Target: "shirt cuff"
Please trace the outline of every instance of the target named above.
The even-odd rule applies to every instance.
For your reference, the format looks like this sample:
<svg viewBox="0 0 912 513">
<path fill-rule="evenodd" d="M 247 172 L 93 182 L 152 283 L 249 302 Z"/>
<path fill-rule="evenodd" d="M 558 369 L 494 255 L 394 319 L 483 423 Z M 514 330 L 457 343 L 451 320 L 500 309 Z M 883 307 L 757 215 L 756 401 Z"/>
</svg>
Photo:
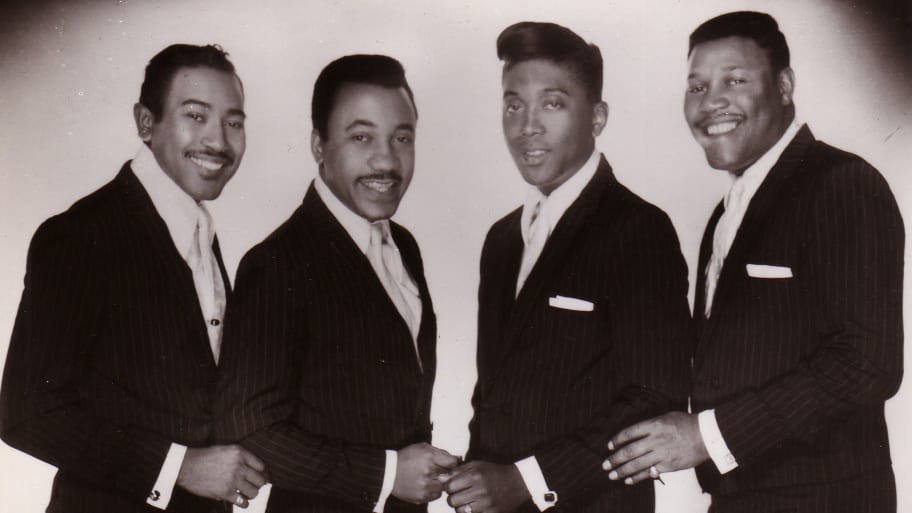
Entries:
<svg viewBox="0 0 912 513">
<path fill-rule="evenodd" d="M 728 447 L 720 431 L 715 415 L 714 410 L 709 410 L 701 411 L 698 415 L 698 424 L 700 433 L 704 444 L 710 457 L 716 466 L 720 474 L 725 474 L 733 470 L 738 467 L 738 463 Z"/>
<path fill-rule="evenodd" d="M 176 443 L 172 443 L 167 454 L 157 479 L 147 498 L 146 503 L 158 509 L 164 510 L 168 507 L 183 461 L 187 447 Z"/>
<path fill-rule="evenodd" d="M 537 460 L 534 455 L 518 461 L 514 463 L 520 473 L 525 485 L 528 490 L 533 502 L 541 512 L 556 505 L 557 501 L 557 493 L 549 489 Z"/>
<path fill-rule="evenodd" d="M 265 483 L 259 490 L 256 497 L 248 500 L 248 505 L 246 509 L 235 505 L 232 506 L 233 513 L 265 513 L 271 491 L 272 485 L 271 483 Z"/>
<path fill-rule="evenodd" d="M 378 499 L 373 511 L 376 513 L 383 513 L 386 502 L 392 492 L 395 481 L 397 470 L 398 456 L 396 451 L 390 450 L 386 450 L 386 461 L 383 481 Z"/>
</svg>

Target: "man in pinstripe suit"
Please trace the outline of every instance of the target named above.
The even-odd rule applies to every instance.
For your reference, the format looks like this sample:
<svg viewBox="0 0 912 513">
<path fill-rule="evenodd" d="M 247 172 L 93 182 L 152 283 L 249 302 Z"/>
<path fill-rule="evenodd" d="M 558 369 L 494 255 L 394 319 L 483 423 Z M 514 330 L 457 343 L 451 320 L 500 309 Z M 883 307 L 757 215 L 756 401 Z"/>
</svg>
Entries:
<svg viewBox="0 0 912 513">
<path fill-rule="evenodd" d="M 687 303 L 687 271 L 673 227 L 664 212 L 638 197 L 617 181 L 608 162 L 595 148 L 595 139 L 607 121 L 607 106 L 601 99 L 603 69 L 600 50 L 566 28 L 554 24 L 523 22 L 504 29 L 497 41 L 498 56 L 503 60 L 503 131 L 514 162 L 530 188 L 526 204 L 496 223 L 489 231 L 482 251 L 479 295 L 478 380 L 473 399 L 469 463 L 456 469 L 448 483 L 449 503 L 460 513 L 534 512 L 554 507 L 554 511 L 647 513 L 655 510 L 652 482 L 629 488 L 611 481 L 599 470 L 607 438 L 626 425 L 685 405 L 691 320 Z"/>
<path fill-rule="evenodd" d="M 693 366 L 692 414 L 674 413 L 625 429 L 611 441 L 617 450 L 607 461 L 613 479 L 639 480 L 649 476 L 649 468 L 661 472 L 696 466 L 702 487 L 713 495 L 713 512 L 889 512 L 897 510 L 883 402 L 895 393 L 902 379 L 902 331 L 903 225 L 894 198 L 880 174 L 862 159 L 816 140 L 807 126 L 796 123 L 793 96 L 795 81 L 785 40 L 774 19 L 762 13 L 736 12 L 707 21 L 690 36 L 690 71 L 684 111 L 692 132 L 712 167 L 729 171 L 733 177 L 732 189 L 711 217 L 701 246 L 695 308 L 699 337 Z"/>
<path fill-rule="evenodd" d="M 409 185 L 413 172 L 417 110 L 400 62 L 382 55 L 349 55 L 328 64 L 315 83 L 312 106 L 312 151 L 320 170 L 301 205 L 283 225 L 245 256 L 238 271 L 237 289 L 228 316 L 219 400 L 217 436 L 226 441 L 238 440 L 267 463 L 273 485 L 267 508 L 271 512 L 313 512 L 420 511 L 441 493 L 440 475 L 459 462 L 457 458 L 427 444 L 431 440 L 430 403 L 435 373 L 436 323 L 417 243 L 407 230 L 390 221 Z"/>
<path fill-rule="evenodd" d="M 203 202 L 215 199 L 238 168 L 245 149 L 243 90 L 233 65 L 218 46 L 171 45 L 150 60 L 134 115 L 142 145 L 136 157 L 125 164 L 114 180 L 40 226 L 30 246 L 24 289 L 6 363 L 0 405 L 3 441 L 58 467 L 47 512 L 111 512 L 202 512 L 222 510 L 224 500 L 243 505 L 265 481 L 262 462 L 239 446 L 212 446 L 211 404 L 215 390 L 222 311 L 229 285 Z"/>
</svg>

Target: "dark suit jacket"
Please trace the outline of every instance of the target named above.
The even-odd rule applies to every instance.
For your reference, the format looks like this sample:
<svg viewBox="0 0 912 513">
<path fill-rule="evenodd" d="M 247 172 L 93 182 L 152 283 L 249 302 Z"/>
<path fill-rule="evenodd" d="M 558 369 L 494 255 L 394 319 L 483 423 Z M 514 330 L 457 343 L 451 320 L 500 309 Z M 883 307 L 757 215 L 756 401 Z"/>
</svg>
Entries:
<svg viewBox="0 0 912 513">
<path fill-rule="evenodd" d="M 722 435 L 741 467 L 720 477 L 711 461 L 697 469 L 703 487 L 714 494 L 833 481 L 891 466 L 883 409 L 885 400 L 896 392 L 902 376 L 902 288 L 904 232 L 900 215 L 888 186 L 876 170 L 860 158 L 817 141 L 805 125 L 786 149 L 751 201 L 722 269 L 709 320 L 705 319 L 705 269 L 712 250 L 712 237 L 723 207 L 717 208 L 706 230 L 700 254 L 695 308 L 699 335 L 694 365 L 693 411 L 714 408 Z M 748 276 L 747 263 L 791 267 L 791 279 L 761 279 Z"/>
<path fill-rule="evenodd" d="M 176 249 L 166 225 L 127 162 L 112 182 L 74 204 L 69 210 L 44 222 L 33 238 L 29 251 L 24 290 L 8 353 L 0 398 L 0 418 L 3 440 L 10 444 L 59 468 L 47 511 L 148 512 L 159 511 L 145 504 L 172 441 L 193 447 L 209 445 L 212 433 L 211 405 L 216 384 L 216 368 L 189 267 Z M 176 487 L 169 511 L 202 511 L 217 503 L 197 500 Z"/>
<path fill-rule="evenodd" d="M 432 439 L 429 412 L 436 360 L 435 350 L 436 322 L 416 241 L 405 229 L 391 222 L 392 234 L 408 270 L 421 292 L 423 311 L 419 338 L 422 372 L 416 356 L 412 336 L 367 259 L 311 187 L 302 204 L 284 224 L 243 258 L 238 272 L 237 287 L 227 318 L 221 365 L 223 373 L 217 409 L 221 414 L 216 433 L 221 440 L 239 441 L 266 462 L 274 487 L 269 504 L 269 511 L 370 511 L 379 495 L 385 468 L 385 451 Z M 413 509 L 391 497 L 386 512 Z"/>
<path fill-rule="evenodd" d="M 667 411 L 686 408 L 691 328 L 687 296 L 687 271 L 673 227 L 665 213 L 634 195 L 615 179 L 608 163 L 602 158 L 596 174 L 557 224 L 519 295 L 514 301 L 515 287 L 523 249 L 519 208 L 498 222 L 489 230 L 482 254 L 479 296 L 478 380 L 473 399 L 475 413 L 471 426 L 470 458 L 507 464 L 535 454 L 548 484 L 559 496 L 557 511 L 653 512 L 653 483 L 632 487 L 610 481 L 601 467 L 609 437 L 624 427 Z M 577 298 L 594 303 L 591 313 L 549 307 L 549 298 L 559 295 Z M 522 511 L 538 511 L 530 500 Z"/>
</svg>

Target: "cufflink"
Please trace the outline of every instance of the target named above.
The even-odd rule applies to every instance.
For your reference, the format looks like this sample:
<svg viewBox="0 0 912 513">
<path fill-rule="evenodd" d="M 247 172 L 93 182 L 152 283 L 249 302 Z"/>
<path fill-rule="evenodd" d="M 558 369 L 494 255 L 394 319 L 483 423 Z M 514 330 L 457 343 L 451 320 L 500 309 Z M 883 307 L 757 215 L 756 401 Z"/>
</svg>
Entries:
<svg viewBox="0 0 912 513">
<path fill-rule="evenodd" d="M 544 502 L 554 504 L 557 502 L 557 493 L 553 491 L 550 491 L 545 493 L 543 497 L 544 501 Z"/>
<path fill-rule="evenodd" d="M 157 501 L 159 500 L 161 495 L 159 491 L 157 490 L 152 490 L 148 496 L 149 500 L 153 501 Z"/>
</svg>

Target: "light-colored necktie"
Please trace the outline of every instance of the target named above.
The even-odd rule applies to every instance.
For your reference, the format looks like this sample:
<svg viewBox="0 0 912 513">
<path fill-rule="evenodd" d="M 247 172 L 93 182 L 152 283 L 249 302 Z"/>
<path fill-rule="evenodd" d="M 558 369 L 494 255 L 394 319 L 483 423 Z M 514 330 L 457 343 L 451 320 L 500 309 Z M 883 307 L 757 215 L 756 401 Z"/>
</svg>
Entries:
<svg viewBox="0 0 912 513">
<path fill-rule="evenodd" d="M 219 360 L 222 332 L 222 325 L 226 304 L 226 293 L 219 266 L 212 248 L 214 237 L 212 230 L 212 219 L 205 207 L 199 203 L 197 211 L 197 224 L 188 259 L 188 264 L 192 271 L 193 279 L 203 316 L 206 323 L 211 348 L 216 364 Z"/>
<path fill-rule="evenodd" d="M 525 282 L 538 259 L 549 236 L 551 226 L 543 208 L 543 199 L 539 199 L 535 204 L 532 214 L 530 217 L 530 223 L 524 239 L 524 247 L 521 264 L 516 285 L 515 295 L 518 296 Z"/>
<path fill-rule="evenodd" d="M 415 345 L 416 355 L 418 350 L 417 343 L 417 338 L 420 326 L 422 308 L 419 290 L 414 282 L 405 269 L 398 249 L 392 240 L 388 221 L 383 220 L 370 224 L 370 241 L 367 250 L 367 256 L 375 272 L 398 311 L 409 327 Z"/>
<path fill-rule="evenodd" d="M 734 183 L 725 198 L 724 203 L 724 211 L 717 224 L 713 238 L 713 252 L 706 270 L 706 297 L 704 315 L 709 318 L 716 289 L 723 265 L 735 237 L 740 224 L 740 220 L 743 216 L 743 207 L 744 185 L 740 180 Z"/>
</svg>

